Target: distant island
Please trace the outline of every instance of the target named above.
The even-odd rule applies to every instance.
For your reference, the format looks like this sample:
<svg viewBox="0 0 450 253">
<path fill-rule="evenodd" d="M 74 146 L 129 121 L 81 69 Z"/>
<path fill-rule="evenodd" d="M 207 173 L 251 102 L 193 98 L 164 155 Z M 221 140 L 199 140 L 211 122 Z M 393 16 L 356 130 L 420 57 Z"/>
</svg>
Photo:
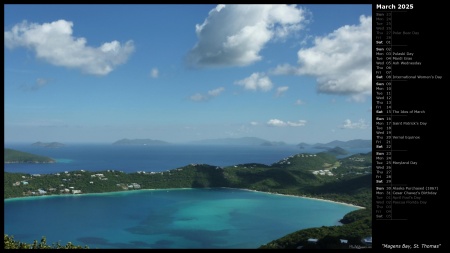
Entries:
<svg viewBox="0 0 450 253">
<path fill-rule="evenodd" d="M 262 146 L 282 146 L 287 145 L 286 143 L 281 141 L 277 142 L 273 141 L 266 141 L 266 142 L 259 144 Z"/>
<path fill-rule="evenodd" d="M 13 149 L 5 148 L 4 151 L 4 163 L 52 163 L 57 162 L 49 157 L 41 156 L 25 152 L 19 151 Z"/>
<path fill-rule="evenodd" d="M 292 145 L 296 146 L 301 149 L 306 149 L 304 148 L 313 149 L 319 149 L 330 150 L 339 147 L 344 149 L 365 148 L 372 148 L 372 140 L 364 140 L 358 139 L 346 141 L 339 141 L 337 140 L 326 143 L 322 143 L 310 144 L 304 142 L 297 144 L 290 143 L 290 144 L 283 141 L 271 141 L 266 139 L 255 137 L 242 137 L 238 138 L 222 138 L 206 139 L 187 142 L 183 144 L 202 145 L 230 145 L 265 146 L 283 146 Z M 118 140 L 112 143 L 114 145 L 168 145 L 173 143 L 162 140 L 158 140 L 145 138 L 135 139 L 131 139 L 123 138 L 125 139 Z"/>
<path fill-rule="evenodd" d="M 49 143 L 42 142 L 38 141 L 40 142 L 36 142 L 30 145 L 35 146 L 51 148 L 56 148 L 63 147 L 66 145 L 58 142 L 47 142 Z"/>
<path fill-rule="evenodd" d="M 145 139 L 125 139 L 127 138 L 116 141 L 116 142 L 113 143 L 113 145 L 167 145 L 171 143 L 159 140 Z"/>
<path fill-rule="evenodd" d="M 238 138 L 224 138 L 206 139 L 186 142 L 181 144 L 202 145 L 228 145 L 232 146 L 234 145 L 238 146 L 242 145 L 253 146 L 281 146 L 294 145 L 301 149 L 319 149 L 330 150 L 339 147 L 344 149 L 365 148 L 372 148 L 372 140 L 364 140 L 358 139 L 346 141 L 332 141 L 328 143 L 323 143 L 309 144 L 304 142 L 297 144 L 290 143 L 290 144 L 283 141 L 272 141 L 256 137 L 242 137 Z M 125 138 L 116 141 L 111 144 L 116 145 L 169 145 L 173 143 L 162 140 L 158 140 L 146 138 L 132 139 Z M 44 143 L 38 142 L 32 145 L 42 146 L 55 147 L 64 144 L 56 143 Z"/>
<path fill-rule="evenodd" d="M 336 156 L 341 155 L 346 155 L 350 153 L 344 149 L 340 147 L 337 146 L 333 148 L 323 147 L 323 149 L 326 149 L 328 153 L 330 153 L 336 155 Z"/>
<path fill-rule="evenodd" d="M 371 148 L 372 146 L 372 140 L 368 140 L 354 139 L 356 140 L 344 141 L 337 141 L 337 140 L 327 143 L 323 144 L 323 143 L 310 144 L 304 143 L 297 144 L 297 146 L 301 149 L 307 148 L 324 149 L 326 150 L 337 147 L 346 148 Z"/>
<path fill-rule="evenodd" d="M 274 142 L 259 138 L 255 137 L 244 137 L 240 138 L 226 138 L 212 139 L 208 139 L 190 142 L 190 144 L 207 145 L 246 145 L 265 146 L 273 146 L 286 145 L 286 143 L 282 142 Z"/>
</svg>

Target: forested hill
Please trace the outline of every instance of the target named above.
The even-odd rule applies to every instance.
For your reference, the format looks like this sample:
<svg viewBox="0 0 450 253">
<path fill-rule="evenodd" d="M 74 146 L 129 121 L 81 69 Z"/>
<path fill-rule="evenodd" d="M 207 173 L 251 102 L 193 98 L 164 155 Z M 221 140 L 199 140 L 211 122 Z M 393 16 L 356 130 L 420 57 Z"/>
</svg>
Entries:
<svg viewBox="0 0 450 253">
<path fill-rule="evenodd" d="M 4 150 L 4 162 L 7 163 L 53 163 L 56 161 L 48 157 L 42 156 L 41 156 L 25 152 L 15 150 L 6 148 Z"/>
<path fill-rule="evenodd" d="M 360 249 L 372 247 L 371 245 L 364 242 L 363 239 L 372 236 L 372 212 L 371 208 L 367 208 L 354 211 L 347 214 L 341 221 L 344 224 L 340 226 L 325 226 L 300 230 L 287 235 L 261 246 L 260 249 Z M 310 239 L 317 240 L 316 242 L 311 242 Z"/>
<path fill-rule="evenodd" d="M 92 193 L 139 189 L 221 187 L 242 188 L 267 192 L 321 198 L 340 201 L 366 207 L 371 205 L 371 153 L 354 155 L 346 158 L 340 159 L 326 152 L 315 154 L 299 154 L 288 157 L 270 165 L 253 163 L 222 167 L 204 164 L 193 164 L 163 172 L 149 172 L 127 173 L 113 170 L 96 172 L 82 171 L 76 171 L 69 173 L 42 175 L 35 177 L 29 175 L 14 173 L 5 173 L 5 198 L 28 196 L 39 189 L 46 191 L 46 194 L 61 194 L 70 187 L 77 190 L 77 193 Z M 26 179 L 27 184 L 19 184 Z M 133 184 L 140 186 L 134 188 Z"/>
</svg>

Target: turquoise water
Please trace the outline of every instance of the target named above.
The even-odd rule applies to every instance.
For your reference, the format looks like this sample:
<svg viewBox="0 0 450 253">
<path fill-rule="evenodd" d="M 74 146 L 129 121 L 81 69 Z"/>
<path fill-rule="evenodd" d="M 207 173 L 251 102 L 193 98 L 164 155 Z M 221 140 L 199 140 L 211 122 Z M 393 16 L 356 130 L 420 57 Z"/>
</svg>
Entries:
<svg viewBox="0 0 450 253">
<path fill-rule="evenodd" d="M 66 163 L 71 163 L 74 161 L 71 159 L 66 159 L 60 158 L 62 159 L 56 159 L 56 162 L 59 163 L 68 164 Z"/>
<path fill-rule="evenodd" d="M 355 207 L 322 201 L 234 189 L 193 189 L 147 190 L 101 194 L 94 194 L 71 196 L 53 196 L 13 199 L 4 201 L 4 232 L 21 241 L 29 243 L 45 235 L 49 243 L 60 241 L 61 245 L 70 242 L 79 245 L 87 245 L 91 248 L 177 248 L 181 249 L 194 248 L 254 248 L 290 233 L 304 228 L 337 225 L 339 220 L 347 213 L 356 209 Z"/>
</svg>

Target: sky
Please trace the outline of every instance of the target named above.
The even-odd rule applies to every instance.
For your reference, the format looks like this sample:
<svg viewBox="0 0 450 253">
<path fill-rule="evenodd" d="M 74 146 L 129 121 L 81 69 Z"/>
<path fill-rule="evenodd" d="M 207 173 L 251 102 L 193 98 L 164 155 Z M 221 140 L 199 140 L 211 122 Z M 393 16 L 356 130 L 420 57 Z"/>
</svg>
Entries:
<svg viewBox="0 0 450 253">
<path fill-rule="evenodd" d="M 179 143 L 205 139 L 255 137 L 294 144 L 304 142 L 309 144 L 372 138 L 372 5 L 286 5 L 282 4 L 270 5 L 147 4 L 115 5 L 47 5 L 4 4 L 4 143 L 25 142 L 38 142 L 111 143 L 121 139 L 151 139 Z"/>
</svg>

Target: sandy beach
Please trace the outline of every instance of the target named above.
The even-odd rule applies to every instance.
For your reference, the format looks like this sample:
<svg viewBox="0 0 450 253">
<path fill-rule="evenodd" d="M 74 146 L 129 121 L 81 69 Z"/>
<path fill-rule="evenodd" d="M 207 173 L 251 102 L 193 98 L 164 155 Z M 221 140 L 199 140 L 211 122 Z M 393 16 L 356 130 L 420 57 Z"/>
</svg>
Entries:
<svg viewBox="0 0 450 253">
<path fill-rule="evenodd" d="M 350 206 L 362 209 L 365 209 L 365 207 L 355 205 L 343 202 L 341 202 L 330 200 L 325 199 L 317 198 L 302 196 L 287 194 L 275 193 L 271 192 L 267 192 L 254 190 L 242 188 L 235 188 L 225 187 L 221 187 L 219 188 L 235 189 L 244 190 L 248 191 L 264 193 L 277 195 L 284 196 L 295 197 L 300 198 L 304 198 L 309 199 L 322 201 L 334 203 L 344 205 Z"/>
<path fill-rule="evenodd" d="M 122 193 L 133 192 L 128 190 L 124 190 L 122 191 L 105 192 L 95 193 L 91 193 L 69 194 L 52 194 L 33 196 L 28 196 L 4 199 L 4 201 L 23 200 L 34 198 L 50 197 L 71 196 L 92 195 L 109 194 Z M 232 189 L 243 190 L 248 191 L 257 192 L 276 195 L 293 197 L 310 199 L 315 200 L 329 202 L 344 205 L 350 206 L 362 209 L 366 208 L 364 207 L 355 205 L 347 203 L 324 199 L 311 197 L 294 195 L 269 192 L 259 191 L 250 189 L 242 188 L 220 187 L 217 188 Z M 135 191 L 141 191 L 145 190 L 149 191 L 176 190 L 182 190 L 197 189 L 195 188 L 161 188 L 159 189 L 146 189 L 132 190 Z"/>
</svg>

